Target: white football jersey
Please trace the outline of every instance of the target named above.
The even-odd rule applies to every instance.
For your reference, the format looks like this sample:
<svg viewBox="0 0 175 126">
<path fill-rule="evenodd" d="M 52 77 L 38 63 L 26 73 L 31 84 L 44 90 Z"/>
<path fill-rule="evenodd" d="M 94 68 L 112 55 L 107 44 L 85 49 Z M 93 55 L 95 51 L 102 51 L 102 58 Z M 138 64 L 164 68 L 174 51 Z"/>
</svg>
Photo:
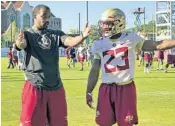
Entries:
<svg viewBox="0 0 175 126">
<path fill-rule="evenodd" d="M 17 56 L 17 50 L 14 48 L 12 48 L 12 53 L 13 57 L 16 56 Z"/>
<path fill-rule="evenodd" d="M 90 48 L 87 48 L 86 51 L 87 56 L 89 57 L 90 55 Z"/>
<path fill-rule="evenodd" d="M 77 51 L 77 52 L 80 57 L 84 57 L 83 56 L 85 52 L 85 48 L 80 46 Z"/>
<path fill-rule="evenodd" d="M 143 45 L 143 39 L 140 37 L 134 32 L 132 33 L 122 33 L 122 34 L 119 39 L 118 39 L 115 41 L 111 41 L 110 39 L 106 38 L 99 40 L 94 41 L 93 45 L 92 46 L 92 53 L 93 51 L 94 55 L 98 55 L 99 59 L 101 59 L 102 79 L 102 83 L 105 83 L 110 84 L 115 82 L 116 83 L 123 83 L 131 80 L 132 78 L 133 80 L 135 69 L 135 48 L 139 46 L 137 45 Z"/>
<path fill-rule="evenodd" d="M 168 52 L 169 55 L 175 55 L 175 48 L 171 48 L 173 49 L 169 49 Z"/>
</svg>

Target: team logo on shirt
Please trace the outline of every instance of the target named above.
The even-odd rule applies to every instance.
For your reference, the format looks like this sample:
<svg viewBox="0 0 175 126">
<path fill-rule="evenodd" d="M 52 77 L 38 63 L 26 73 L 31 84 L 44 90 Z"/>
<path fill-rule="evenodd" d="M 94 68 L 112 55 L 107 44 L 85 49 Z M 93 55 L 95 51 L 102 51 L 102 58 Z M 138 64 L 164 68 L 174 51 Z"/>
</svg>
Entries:
<svg viewBox="0 0 175 126">
<path fill-rule="evenodd" d="M 38 38 L 38 42 L 39 46 L 43 49 L 51 49 L 51 39 L 45 34 L 43 35 Z"/>
</svg>

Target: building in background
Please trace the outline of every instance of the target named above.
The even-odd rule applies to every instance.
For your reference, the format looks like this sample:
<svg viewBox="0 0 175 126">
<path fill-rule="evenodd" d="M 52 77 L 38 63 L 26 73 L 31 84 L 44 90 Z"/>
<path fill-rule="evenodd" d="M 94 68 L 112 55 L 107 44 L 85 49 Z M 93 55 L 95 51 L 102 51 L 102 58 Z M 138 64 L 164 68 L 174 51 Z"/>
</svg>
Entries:
<svg viewBox="0 0 175 126">
<path fill-rule="evenodd" d="M 171 39 L 175 38 L 175 31 L 173 31 L 173 30 L 175 26 L 175 2 L 173 1 L 157 1 L 156 4 L 156 39 L 157 41 L 165 39 Z"/>
<path fill-rule="evenodd" d="M 155 41 L 155 33 L 151 32 L 147 32 L 146 35 L 147 33 L 147 40 L 150 40 Z"/>
<path fill-rule="evenodd" d="M 175 39 L 175 1 L 156 1 L 156 40 L 158 41 L 166 39 Z M 164 55 L 164 60 L 167 61 L 168 50 L 166 50 L 164 54 L 165 56 Z M 155 52 L 156 56 L 158 55 Z"/>
<path fill-rule="evenodd" d="M 30 6 L 28 1 L 1 1 L 1 37 L 8 29 L 12 29 L 12 21 L 15 21 L 16 23 L 17 29 L 18 31 L 21 29 L 31 28 L 33 24 L 33 19 L 32 12 L 34 8 L 33 6 Z M 51 29 L 56 30 L 60 30 L 62 29 L 62 25 L 61 18 L 57 18 L 52 12 L 50 22 L 48 28 Z M 6 56 L 9 46 L 13 45 L 12 44 L 11 39 L 1 39 L 1 56 Z M 15 34 L 17 34 L 11 32 L 11 36 Z"/>
<path fill-rule="evenodd" d="M 33 24 L 32 14 L 33 6 L 30 6 L 28 1 L 1 1 L 1 34 L 5 32 L 8 28 L 10 26 L 11 20 L 16 21 L 17 27 L 20 29 L 26 28 L 30 28 Z M 61 30 L 62 26 L 61 22 L 61 18 L 58 18 L 53 14 L 52 13 L 50 23 L 48 27 L 51 29 L 56 30 Z"/>
<path fill-rule="evenodd" d="M 1 1 L 1 33 L 5 33 L 5 32 L 8 28 L 10 25 L 12 20 L 16 22 L 18 28 L 20 29 L 24 28 L 28 28 L 32 26 L 33 21 L 32 20 L 32 11 L 33 7 L 31 7 L 27 1 Z"/>
<path fill-rule="evenodd" d="M 57 30 L 61 30 L 62 28 L 61 18 L 59 18 L 55 17 L 55 16 L 52 12 L 51 17 L 48 28 L 50 29 Z"/>
</svg>

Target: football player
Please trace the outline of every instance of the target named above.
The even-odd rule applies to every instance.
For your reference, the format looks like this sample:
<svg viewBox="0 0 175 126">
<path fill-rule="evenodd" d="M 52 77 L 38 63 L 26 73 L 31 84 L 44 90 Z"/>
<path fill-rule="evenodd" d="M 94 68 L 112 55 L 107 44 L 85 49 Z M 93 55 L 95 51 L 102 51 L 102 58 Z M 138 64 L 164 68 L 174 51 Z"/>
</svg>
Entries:
<svg viewBox="0 0 175 126">
<path fill-rule="evenodd" d="M 79 63 L 80 61 L 81 67 L 80 71 L 83 71 L 84 67 L 84 63 L 86 50 L 82 45 L 82 44 L 78 47 L 77 52 L 77 58 Z"/>
<path fill-rule="evenodd" d="M 71 47 L 67 47 L 66 50 L 66 57 L 67 61 L 67 65 L 70 69 L 70 59 L 71 61 L 70 51 Z"/>
<path fill-rule="evenodd" d="M 147 73 L 145 72 L 149 73 L 149 69 L 151 66 L 151 52 L 146 52 L 148 51 L 144 52 L 144 57 L 145 65 L 144 72 Z"/>
<path fill-rule="evenodd" d="M 94 41 L 92 47 L 92 51 L 94 55 L 94 61 L 91 69 L 89 74 L 87 87 L 86 94 L 86 102 L 89 107 L 93 108 L 93 101 L 92 92 L 98 80 L 100 68 L 102 72 L 102 81 L 101 85 L 99 89 L 98 100 L 96 114 L 96 123 L 101 126 L 110 126 L 117 122 L 118 126 L 131 126 L 138 123 L 137 109 L 136 89 L 134 81 L 135 63 L 135 50 L 141 49 L 145 51 L 151 51 L 170 48 L 175 47 L 175 41 L 171 40 L 165 40 L 157 42 L 150 40 L 144 41 L 136 32 L 128 33 L 123 32 L 125 25 L 125 16 L 124 12 L 116 8 L 111 8 L 113 9 L 108 9 L 102 13 L 101 18 L 98 24 L 99 28 L 99 31 L 103 38 L 99 40 Z"/>
<path fill-rule="evenodd" d="M 173 64 L 175 67 L 175 48 L 167 50 L 167 54 L 168 52 L 167 57 L 167 64 L 165 66 L 164 72 L 166 73 L 169 66 L 169 64 Z"/>
<path fill-rule="evenodd" d="M 161 50 L 159 51 L 158 52 L 158 59 L 157 70 L 163 70 L 163 64 L 164 56 L 164 52 L 165 51 Z"/>
</svg>

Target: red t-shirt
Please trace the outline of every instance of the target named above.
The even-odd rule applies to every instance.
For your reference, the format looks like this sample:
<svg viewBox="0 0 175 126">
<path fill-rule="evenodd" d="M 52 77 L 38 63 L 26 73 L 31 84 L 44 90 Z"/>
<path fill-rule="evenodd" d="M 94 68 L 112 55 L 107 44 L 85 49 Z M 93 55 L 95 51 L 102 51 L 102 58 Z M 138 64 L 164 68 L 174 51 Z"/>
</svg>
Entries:
<svg viewBox="0 0 175 126">
<path fill-rule="evenodd" d="M 11 59 L 12 59 L 12 51 L 10 49 L 8 52 L 8 58 Z"/>
</svg>

